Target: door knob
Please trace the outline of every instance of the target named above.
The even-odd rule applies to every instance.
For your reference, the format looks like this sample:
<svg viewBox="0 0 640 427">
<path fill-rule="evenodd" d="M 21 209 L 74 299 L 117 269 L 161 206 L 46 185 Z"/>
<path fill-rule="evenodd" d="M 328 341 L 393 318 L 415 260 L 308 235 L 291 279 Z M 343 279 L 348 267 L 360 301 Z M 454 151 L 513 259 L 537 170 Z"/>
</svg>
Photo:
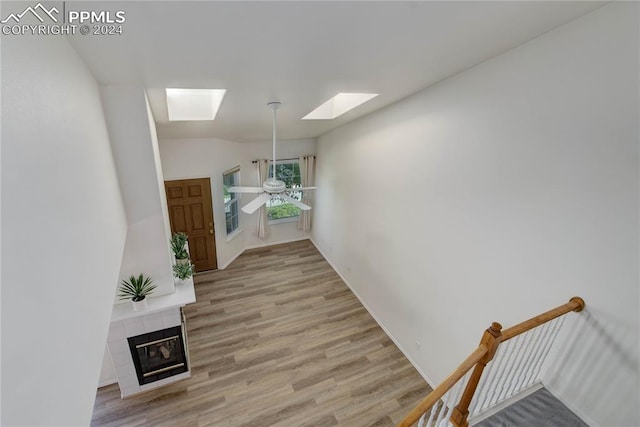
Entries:
<svg viewBox="0 0 640 427">
<path fill-rule="evenodd" d="M 212 236 L 214 234 L 214 230 L 212 229 L 209 230 L 209 231 Z"/>
</svg>

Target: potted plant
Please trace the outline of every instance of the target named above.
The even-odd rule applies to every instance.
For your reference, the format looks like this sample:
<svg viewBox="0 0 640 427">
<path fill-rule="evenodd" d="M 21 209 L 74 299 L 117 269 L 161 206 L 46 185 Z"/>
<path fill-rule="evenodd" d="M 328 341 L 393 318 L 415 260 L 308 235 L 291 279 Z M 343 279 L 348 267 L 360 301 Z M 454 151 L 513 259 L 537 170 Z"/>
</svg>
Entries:
<svg viewBox="0 0 640 427">
<path fill-rule="evenodd" d="M 130 276 L 129 281 L 123 280 L 119 289 L 121 291 L 118 295 L 121 300 L 127 299 L 131 299 L 134 311 L 144 310 L 147 305 L 147 301 L 146 296 L 152 293 L 152 291 L 158 286 L 154 285 L 151 277 L 145 277 L 142 273 L 136 278 L 134 275 Z"/>
<path fill-rule="evenodd" d="M 179 279 L 180 282 L 182 282 L 190 277 L 195 273 L 194 266 L 190 263 L 186 264 L 177 264 L 173 265 L 174 276 Z"/>
<path fill-rule="evenodd" d="M 178 232 L 173 234 L 170 242 L 171 248 L 178 264 L 190 264 L 189 256 L 188 252 L 186 248 L 186 244 L 188 240 L 187 234 L 182 232 Z"/>
</svg>

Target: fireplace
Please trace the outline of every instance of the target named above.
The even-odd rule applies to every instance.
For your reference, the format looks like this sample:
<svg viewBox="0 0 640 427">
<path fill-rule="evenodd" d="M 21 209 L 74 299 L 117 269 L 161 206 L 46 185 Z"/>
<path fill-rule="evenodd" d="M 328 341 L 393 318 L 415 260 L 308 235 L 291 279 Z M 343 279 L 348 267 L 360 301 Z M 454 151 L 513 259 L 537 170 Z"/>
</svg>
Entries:
<svg viewBox="0 0 640 427">
<path fill-rule="evenodd" d="M 176 326 L 157 331 L 143 334 L 127 338 L 140 386 L 188 371 L 187 360 L 185 354 L 183 334 L 181 326 Z"/>
</svg>

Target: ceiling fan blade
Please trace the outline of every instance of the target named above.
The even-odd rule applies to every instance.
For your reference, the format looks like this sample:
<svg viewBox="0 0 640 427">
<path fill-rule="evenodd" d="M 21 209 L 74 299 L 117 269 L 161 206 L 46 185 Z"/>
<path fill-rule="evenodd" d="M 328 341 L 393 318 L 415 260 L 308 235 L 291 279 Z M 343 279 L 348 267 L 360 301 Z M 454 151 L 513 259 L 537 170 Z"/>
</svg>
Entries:
<svg viewBox="0 0 640 427">
<path fill-rule="evenodd" d="M 261 187 L 244 187 L 232 186 L 227 189 L 228 192 L 233 193 L 261 193 L 265 190 Z"/>
<path fill-rule="evenodd" d="M 248 203 L 243 207 L 241 208 L 243 212 L 248 213 L 246 214 L 251 214 L 261 207 L 264 204 L 271 199 L 270 195 L 266 193 L 261 193 L 263 194 L 258 195 L 255 199 Z"/>
<path fill-rule="evenodd" d="M 286 201 L 290 203 L 291 203 L 297 207 L 302 210 L 311 210 L 311 207 L 289 196 L 285 194 L 280 194 L 280 197 L 284 199 Z"/>
</svg>

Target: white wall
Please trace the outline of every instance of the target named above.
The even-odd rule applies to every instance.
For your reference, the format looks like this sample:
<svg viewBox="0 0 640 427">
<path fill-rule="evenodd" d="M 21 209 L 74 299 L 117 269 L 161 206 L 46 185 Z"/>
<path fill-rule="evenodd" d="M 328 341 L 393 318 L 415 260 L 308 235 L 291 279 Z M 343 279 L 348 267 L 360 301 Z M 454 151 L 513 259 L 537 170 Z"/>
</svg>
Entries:
<svg viewBox="0 0 640 427">
<path fill-rule="evenodd" d="M 132 275 L 138 276 L 141 272 L 150 277 L 157 286 L 151 297 L 174 293 L 175 285 L 171 267 L 173 258 L 169 246 L 170 231 L 167 223 L 168 219 L 167 207 L 154 123 L 143 87 L 126 86 L 107 86 L 102 88 L 103 103 L 118 175 L 124 200 L 129 225 L 125 250 L 120 273 L 119 282 L 127 279 Z M 116 297 L 115 302 L 130 303 Z"/>
<path fill-rule="evenodd" d="M 127 229 L 125 213 L 115 170 L 97 84 L 64 37 L 18 36 L 2 38 L 2 405 L 2 425 L 58 425 L 73 426 L 88 425 L 91 417 Z"/>
<path fill-rule="evenodd" d="M 575 368 L 552 390 L 593 425 L 612 426 L 640 425 L 637 411 L 638 389 L 638 137 L 638 4 L 618 3 L 612 4 L 393 105 L 326 134 L 319 139 L 315 223 L 311 238 L 432 384 L 438 383 L 476 347 L 482 332 L 494 319 L 508 326 L 563 303 L 575 294 L 585 298 L 589 310 L 580 316 L 590 325 L 575 346 L 581 355 L 607 341 L 607 365 L 580 358 L 562 362 Z M 608 393 L 600 406 L 594 407 L 592 395 L 605 387 Z M 618 331 L 604 340 L 601 329 Z M 571 384 L 581 374 L 580 387 Z"/>
<path fill-rule="evenodd" d="M 218 268 L 224 268 L 234 259 L 247 248 L 306 238 L 308 238 L 308 232 L 297 231 L 297 222 L 271 225 L 271 234 L 267 239 L 261 240 L 256 236 L 256 226 L 257 216 L 240 213 L 239 221 L 241 232 L 231 239 L 227 239 L 224 212 L 222 175 L 226 171 L 240 165 L 241 185 L 246 186 L 259 186 L 257 174 L 252 160 L 272 157 L 272 141 L 249 143 L 240 143 L 211 138 L 212 139 L 201 139 L 159 140 L 160 154 L 165 180 L 169 180 L 210 177 L 211 181 Z M 315 139 L 277 141 L 277 158 L 291 158 L 309 154 L 315 154 Z M 251 195 L 241 195 L 240 207 L 249 202 L 255 196 Z"/>
<path fill-rule="evenodd" d="M 103 356 L 98 387 L 101 387 L 117 383 L 117 378 L 115 370 L 112 359 L 109 353 L 108 347 L 105 344 Z"/>
</svg>

